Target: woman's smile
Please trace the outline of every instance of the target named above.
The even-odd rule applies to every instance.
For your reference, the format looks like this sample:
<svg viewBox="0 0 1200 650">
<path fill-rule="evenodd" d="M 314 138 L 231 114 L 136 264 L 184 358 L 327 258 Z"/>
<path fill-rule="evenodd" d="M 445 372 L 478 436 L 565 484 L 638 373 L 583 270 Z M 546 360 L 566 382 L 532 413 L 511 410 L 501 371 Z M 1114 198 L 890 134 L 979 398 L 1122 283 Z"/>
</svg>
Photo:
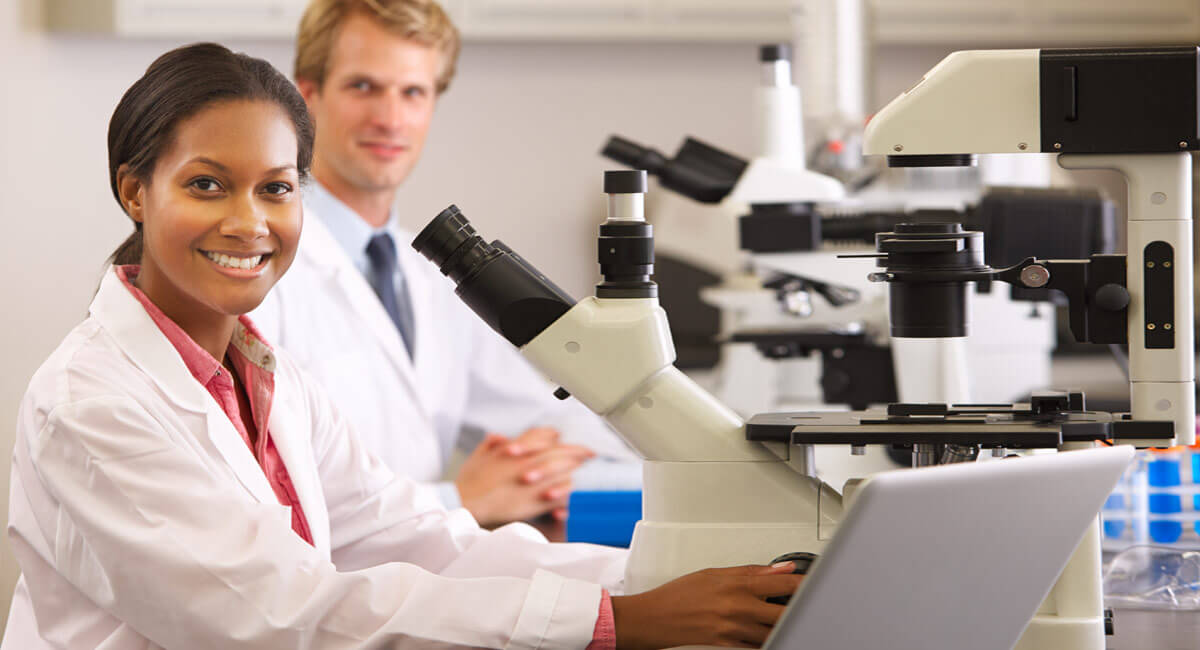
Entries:
<svg viewBox="0 0 1200 650">
<path fill-rule="evenodd" d="M 206 257 L 219 272 L 230 277 L 239 278 L 256 278 L 261 275 L 272 255 L 270 252 L 248 253 L 242 253 L 223 251 L 214 251 L 199 249 L 202 254 Z"/>
</svg>

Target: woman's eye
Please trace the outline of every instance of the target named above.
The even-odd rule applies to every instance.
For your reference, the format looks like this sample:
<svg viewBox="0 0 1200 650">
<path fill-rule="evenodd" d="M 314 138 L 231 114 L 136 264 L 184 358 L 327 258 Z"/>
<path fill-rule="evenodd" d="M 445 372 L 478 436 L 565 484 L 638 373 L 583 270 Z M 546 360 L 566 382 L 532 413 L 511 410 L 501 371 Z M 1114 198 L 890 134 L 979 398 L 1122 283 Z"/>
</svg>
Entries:
<svg viewBox="0 0 1200 650">
<path fill-rule="evenodd" d="M 292 191 L 292 187 L 290 184 L 281 182 L 275 182 L 267 184 L 264 188 L 264 191 L 268 194 L 280 196 L 288 194 Z"/>
<path fill-rule="evenodd" d="M 211 178 L 196 178 L 189 185 L 202 192 L 211 192 L 221 190 L 219 183 Z"/>
</svg>

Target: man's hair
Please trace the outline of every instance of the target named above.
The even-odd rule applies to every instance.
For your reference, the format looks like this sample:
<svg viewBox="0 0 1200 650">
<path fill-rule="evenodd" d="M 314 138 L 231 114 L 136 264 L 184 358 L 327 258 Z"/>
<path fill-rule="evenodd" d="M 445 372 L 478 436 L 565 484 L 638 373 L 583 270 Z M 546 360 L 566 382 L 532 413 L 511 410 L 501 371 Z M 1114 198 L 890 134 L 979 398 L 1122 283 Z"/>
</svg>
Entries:
<svg viewBox="0 0 1200 650">
<path fill-rule="evenodd" d="M 460 47 L 460 37 L 457 29 L 441 6 L 433 0 L 311 0 L 300 21 L 294 67 L 294 78 L 315 82 L 320 88 L 325 80 L 333 44 L 345 20 L 354 13 L 361 13 L 386 29 L 405 39 L 433 48 L 441 55 L 440 69 L 436 81 L 436 91 L 440 94 L 447 89 L 454 75 Z"/>
</svg>

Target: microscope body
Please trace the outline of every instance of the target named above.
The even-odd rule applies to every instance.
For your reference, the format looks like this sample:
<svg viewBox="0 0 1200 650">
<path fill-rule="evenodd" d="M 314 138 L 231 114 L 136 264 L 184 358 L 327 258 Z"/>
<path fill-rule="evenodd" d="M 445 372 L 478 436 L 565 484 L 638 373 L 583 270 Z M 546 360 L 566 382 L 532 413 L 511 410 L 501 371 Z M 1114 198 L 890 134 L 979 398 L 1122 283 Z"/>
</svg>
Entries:
<svg viewBox="0 0 1200 650">
<path fill-rule="evenodd" d="M 485 244 L 455 206 L 448 208 L 415 237 L 413 245 L 457 284 L 456 293 L 489 325 L 521 350 L 522 354 L 560 389 L 554 394 L 565 400 L 569 394 L 606 420 L 644 460 L 643 517 L 635 528 L 624 588 L 630 594 L 651 589 L 691 571 L 720 566 L 767 563 L 789 552 L 821 552 L 842 512 L 842 496 L 813 476 L 812 448 L 748 440 L 743 419 L 674 367 L 675 353 L 666 316 L 657 299 L 657 285 L 649 280 L 653 269 L 653 233 L 643 217 L 644 171 L 607 172 L 604 187 L 609 196 L 609 219 L 601 225 L 598 251 L 603 279 L 593 296 L 576 301 L 499 241 Z"/>
<path fill-rule="evenodd" d="M 683 574 L 710 567 L 766 562 L 785 553 L 797 551 L 820 553 L 843 509 L 840 494 L 814 477 L 810 448 L 747 441 L 743 420 L 672 365 L 675 357 L 665 314 L 654 298 L 587 298 L 583 299 L 520 350 L 547 377 L 608 421 L 644 459 L 643 516 L 635 528 L 624 588 L 632 593 L 648 590 Z"/>
</svg>

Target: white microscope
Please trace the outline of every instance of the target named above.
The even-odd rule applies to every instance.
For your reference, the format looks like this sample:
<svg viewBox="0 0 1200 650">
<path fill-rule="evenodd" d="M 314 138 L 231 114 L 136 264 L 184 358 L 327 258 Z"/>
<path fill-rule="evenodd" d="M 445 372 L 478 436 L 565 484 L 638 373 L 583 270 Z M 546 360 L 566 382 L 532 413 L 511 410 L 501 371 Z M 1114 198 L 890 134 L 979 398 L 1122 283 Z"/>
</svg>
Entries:
<svg viewBox="0 0 1200 650">
<path fill-rule="evenodd" d="M 967 283 L 988 278 L 1031 288 L 1060 288 L 1071 297 L 1073 332 L 1083 340 L 1109 341 L 1123 330 L 1130 347 L 1132 414 L 1088 412 L 1079 393 L 1039 395 L 1028 405 L 893 404 L 885 410 L 838 413 L 766 414 L 746 423 L 673 367 L 674 349 L 653 281 L 653 234 L 643 215 L 644 172 L 608 172 L 605 179 L 610 218 L 600 227 L 599 254 L 603 278 L 594 295 L 577 302 L 500 242 L 485 243 L 454 206 L 440 213 L 412 243 L 456 283 L 459 297 L 553 381 L 605 419 L 644 457 L 643 519 L 635 529 L 625 587 L 630 592 L 642 592 L 683 574 L 711 566 L 767 562 L 783 553 L 821 551 L 842 514 L 840 493 L 815 478 L 812 448 L 824 444 L 911 446 L 916 465 L 972 460 L 985 448 L 1002 457 L 1007 449 L 1074 449 L 1105 439 L 1147 446 L 1193 443 L 1194 407 L 1190 150 L 1197 149 L 1197 47 L 1150 50 L 1033 50 L 954 53 L 876 116 L 866 132 L 866 153 L 890 155 L 892 164 L 965 164 L 973 152 L 1060 150 L 1063 166 L 1118 169 L 1130 182 L 1129 256 L 1096 256 L 1087 261 L 1028 260 L 999 272 L 983 264 L 981 236 L 950 226 L 900 227 L 877 236 L 878 282 L 888 282 L 894 335 L 953 338 L 965 331 Z M 1098 527 L 1092 527 L 1018 643 L 1022 650 L 1103 650 L 1106 621 L 1102 602 Z"/>
<path fill-rule="evenodd" d="M 984 294 L 970 304 L 984 330 L 970 339 L 894 346 L 887 335 L 886 290 L 867 281 L 869 265 L 838 261 L 838 253 L 872 247 L 874 234 L 898 223 L 933 219 L 972 224 L 988 232 L 988 258 L 1021 258 L 1036 251 L 1053 256 L 1082 256 L 1111 249 L 1111 204 L 1094 192 L 1032 188 L 982 188 L 977 183 L 954 187 L 956 209 L 947 208 L 943 193 L 895 186 L 866 200 L 847 196 L 839 181 L 806 168 L 800 89 L 792 84 L 788 45 L 762 45 L 759 54 L 762 82 L 754 93 L 755 156 L 745 160 L 689 136 L 673 158 L 615 135 L 600 153 L 632 168 L 647 170 L 662 186 L 693 201 L 661 195 L 654 215 L 663 306 L 668 311 L 684 369 L 697 366 L 694 350 L 713 340 L 722 340 L 713 390 L 720 400 L 743 416 L 780 409 L 817 408 L 824 403 L 860 408 L 896 401 L 1008 401 L 1050 385 L 1050 354 L 1055 344 L 1054 310 L 1010 299 L 1007 291 Z M 1014 210 L 1041 209 L 1061 237 L 1030 241 L 1031 232 L 1012 220 Z M 696 296 L 721 310 L 721 335 L 706 329 L 709 316 Z M 942 179 L 972 177 L 969 171 L 937 171 Z M 697 291 L 704 270 L 721 275 Z M 829 468 L 831 460 L 825 456 L 819 466 Z"/>
</svg>

